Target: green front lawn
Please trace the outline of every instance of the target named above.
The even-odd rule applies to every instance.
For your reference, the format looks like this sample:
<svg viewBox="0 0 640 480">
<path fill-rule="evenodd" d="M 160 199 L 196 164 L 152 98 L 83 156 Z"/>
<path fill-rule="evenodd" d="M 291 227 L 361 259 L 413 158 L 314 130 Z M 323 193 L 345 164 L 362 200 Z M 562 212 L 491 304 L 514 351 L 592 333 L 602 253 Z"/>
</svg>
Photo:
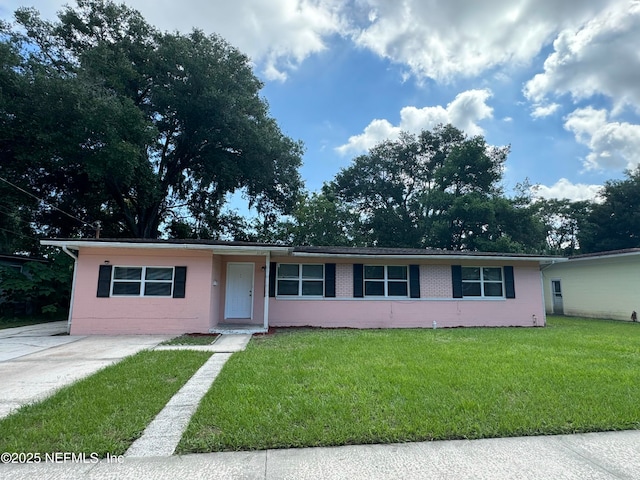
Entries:
<svg viewBox="0 0 640 480">
<path fill-rule="evenodd" d="M 551 317 L 547 328 L 478 328 L 406 330 L 284 330 L 276 334 L 253 338 L 246 351 L 233 355 L 202 402 L 177 449 L 179 453 L 196 452 L 356 444 L 567 433 L 640 428 L 640 325 L 621 322 Z"/>
<path fill-rule="evenodd" d="M 44 401 L 24 407 L 14 414 L 0 421 L 0 452 L 51 453 L 55 452 L 90 453 L 119 455 L 124 453 L 171 398 L 212 354 L 204 352 L 182 351 L 143 351 L 59 391 Z"/>
</svg>

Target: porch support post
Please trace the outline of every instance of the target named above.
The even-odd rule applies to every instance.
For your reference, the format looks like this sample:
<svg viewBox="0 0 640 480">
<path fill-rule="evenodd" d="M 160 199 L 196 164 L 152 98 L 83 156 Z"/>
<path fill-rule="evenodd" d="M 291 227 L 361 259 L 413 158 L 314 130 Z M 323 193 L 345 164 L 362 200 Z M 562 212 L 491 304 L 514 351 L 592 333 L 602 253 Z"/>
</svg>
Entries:
<svg viewBox="0 0 640 480">
<path fill-rule="evenodd" d="M 263 326 L 265 330 L 268 330 L 269 301 L 270 281 L 270 251 L 267 251 L 266 255 L 265 278 L 264 304 L 264 313 Z"/>
</svg>

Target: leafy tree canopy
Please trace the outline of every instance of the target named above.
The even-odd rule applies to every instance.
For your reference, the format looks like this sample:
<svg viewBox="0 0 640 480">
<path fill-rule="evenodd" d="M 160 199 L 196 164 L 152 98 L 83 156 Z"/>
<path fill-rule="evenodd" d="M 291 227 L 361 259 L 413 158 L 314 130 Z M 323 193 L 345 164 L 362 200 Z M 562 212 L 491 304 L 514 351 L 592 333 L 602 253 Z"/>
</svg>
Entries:
<svg viewBox="0 0 640 480">
<path fill-rule="evenodd" d="M 592 205 L 587 215 L 582 219 L 578 235 L 578 239 L 581 253 L 586 253 L 640 247 L 640 166 L 635 169 L 625 173 L 626 178 L 622 180 L 614 180 L 606 182 L 601 193 L 603 201 Z"/>
<path fill-rule="evenodd" d="M 383 142 L 355 159 L 351 165 L 338 173 L 333 181 L 325 184 L 321 195 L 307 197 L 295 214 L 289 230 L 291 237 L 302 243 L 321 244 L 344 244 L 389 247 L 436 248 L 467 250 L 535 251 L 544 247 L 544 232 L 542 226 L 533 216 L 533 212 L 524 199 L 508 199 L 504 197 L 500 184 L 509 147 L 490 147 L 482 136 L 469 137 L 452 125 L 440 125 L 432 131 L 424 131 L 418 135 L 402 134 L 398 140 Z"/>
<path fill-rule="evenodd" d="M 267 224 L 274 222 L 278 214 L 291 212 L 301 186 L 298 170 L 303 150 L 302 144 L 285 136 L 269 113 L 266 101 L 259 94 L 263 84 L 253 75 L 249 59 L 217 35 L 206 35 L 197 29 L 189 34 L 158 32 L 134 9 L 106 0 L 78 0 L 75 8 L 65 7 L 56 22 L 43 21 L 34 9 L 18 9 L 15 25 L 0 25 L 0 174 L 58 207 L 90 222 L 101 221 L 104 235 L 154 238 L 171 222 L 175 232 L 192 233 L 197 225 L 214 237 L 224 232 L 228 218 L 222 213 L 228 194 L 240 190 Z M 37 202 L 30 209 L 37 232 L 48 236 L 66 236 L 79 234 L 79 223 Z M 14 203 L 2 203 L 2 208 L 11 210 L 17 221 L 21 214 Z"/>
</svg>

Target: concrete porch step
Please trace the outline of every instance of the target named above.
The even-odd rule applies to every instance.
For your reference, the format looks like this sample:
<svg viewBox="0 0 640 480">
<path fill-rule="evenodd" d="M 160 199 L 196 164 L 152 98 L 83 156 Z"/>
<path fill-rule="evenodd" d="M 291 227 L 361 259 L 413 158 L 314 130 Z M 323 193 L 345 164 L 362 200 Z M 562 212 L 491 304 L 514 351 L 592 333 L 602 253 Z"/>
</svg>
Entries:
<svg viewBox="0 0 640 480">
<path fill-rule="evenodd" d="M 251 324 L 234 324 L 227 323 L 223 324 L 219 324 L 209 330 L 210 333 L 227 334 L 240 334 L 251 335 L 257 333 L 266 333 L 269 329 L 265 329 L 263 325 Z"/>
</svg>

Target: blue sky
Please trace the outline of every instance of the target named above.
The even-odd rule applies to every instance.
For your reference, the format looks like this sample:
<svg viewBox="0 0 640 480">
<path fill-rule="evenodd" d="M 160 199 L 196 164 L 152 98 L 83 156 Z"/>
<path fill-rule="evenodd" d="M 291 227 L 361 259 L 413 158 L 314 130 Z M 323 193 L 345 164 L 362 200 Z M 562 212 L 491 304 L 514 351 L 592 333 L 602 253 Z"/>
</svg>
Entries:
<svg viewBox="0 0 640 480">
<path fill-rule="evenodd" d="M 539 186 L 538 194 L 550 198 L 593 199 L 604 180 L 622 178 L 624 170 L 640 164 L 640 0 L 488 0 L 481 2 L 474 0 L 249 0 L 125 0 L 128 5 L 141 11 L 147 20 L 162 30 L 190 31 L 193 27 L 219 34 L 252 58 L 256 73 L 265 83 L 263 94 L 284 133 L 305 143 L 306 152 L 301 172 L 309 190 L 317 190 L 360 153 L 386 138 L 394 138 L 400 130 L 416 132 L 448 121 L 471 134 L 482 134 L 492 145 L 511 145 L 503 184 L 507 191 L 526 179 Z M 0 0 L 0 17 L 9 19 L 16 7 L 34 5 L 45 18 L 53 18 L 64 2 L 57 0 Z"/>
</svg>

